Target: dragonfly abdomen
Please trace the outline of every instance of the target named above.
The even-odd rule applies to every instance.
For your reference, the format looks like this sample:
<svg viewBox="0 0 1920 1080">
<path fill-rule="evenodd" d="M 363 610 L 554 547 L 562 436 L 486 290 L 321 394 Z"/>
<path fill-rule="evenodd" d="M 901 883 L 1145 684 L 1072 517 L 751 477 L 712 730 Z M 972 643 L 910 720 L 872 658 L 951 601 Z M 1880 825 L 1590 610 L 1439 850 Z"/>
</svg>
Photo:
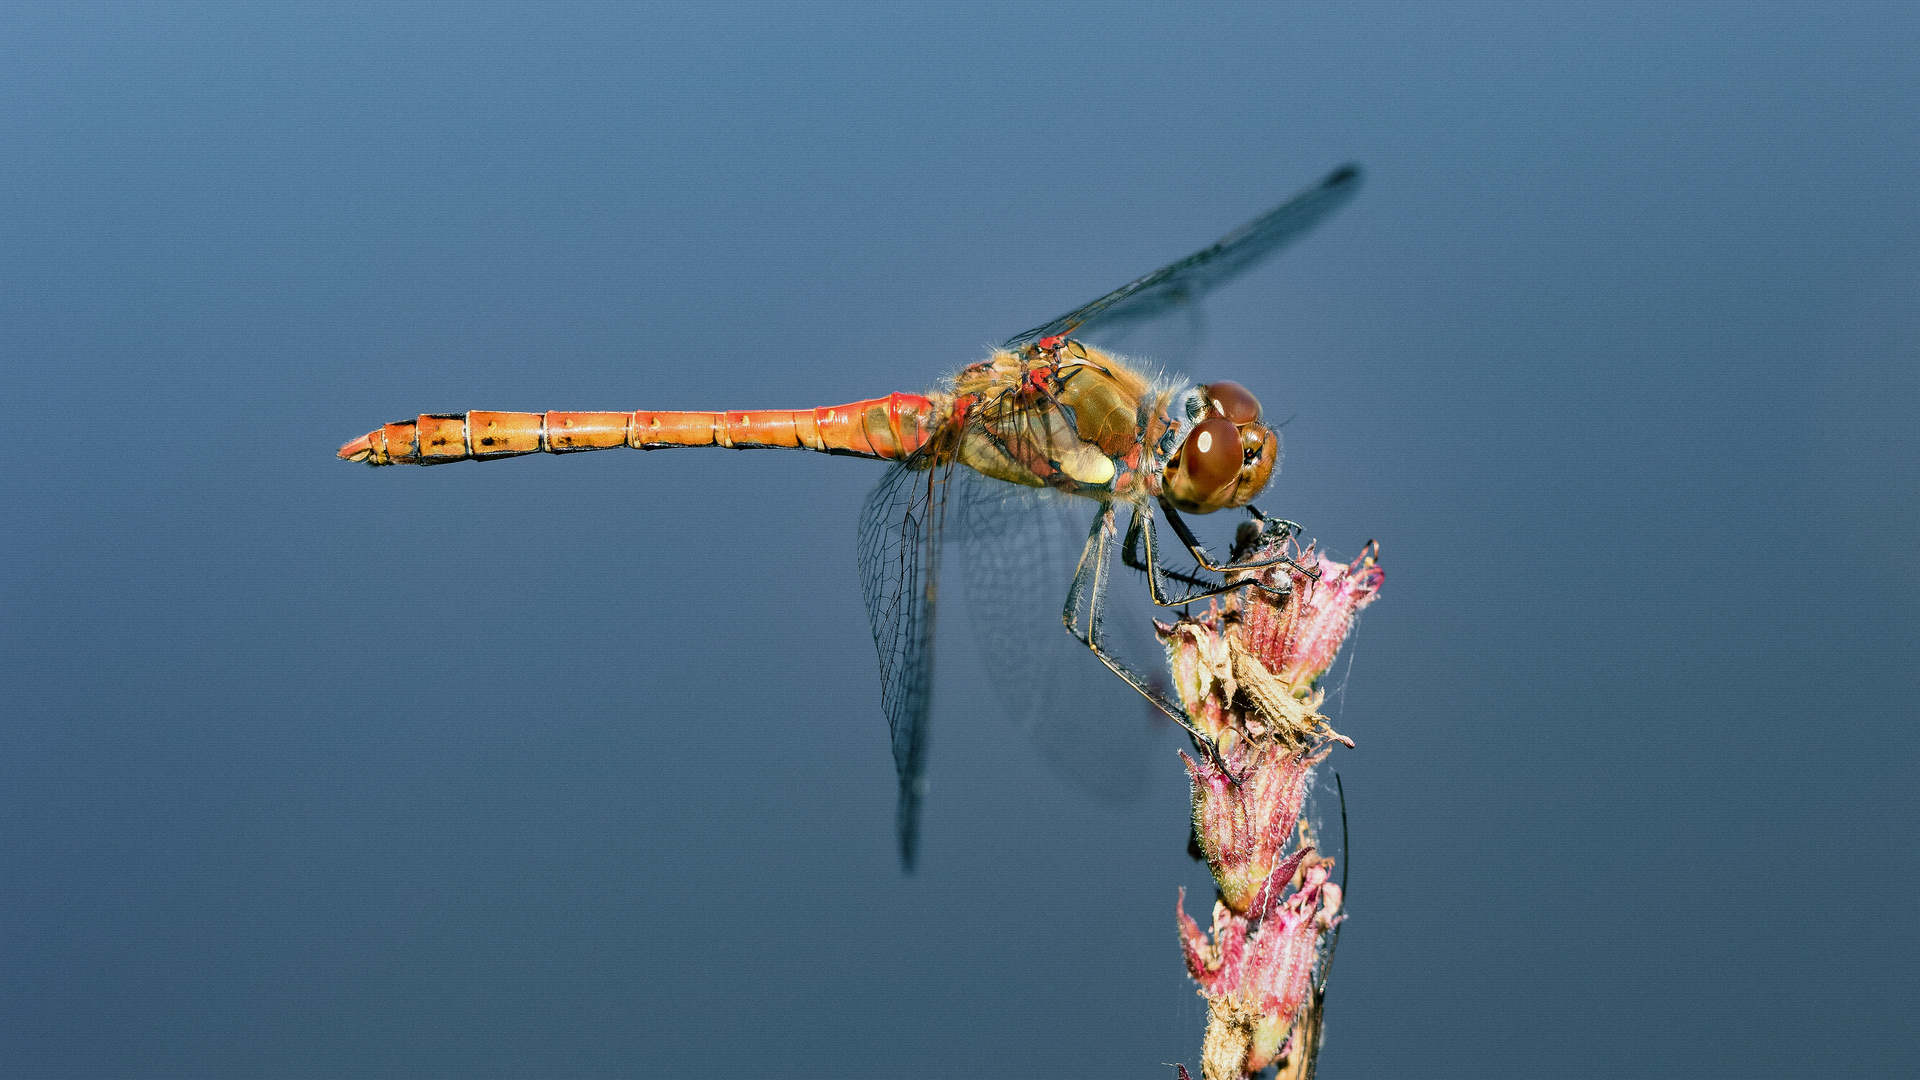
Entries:
<svg viewBox="0 0 1920 1080">
<path fill-rule="evenodd" d="M 885 397 L 808 410 L 763 410 L 712 412 L 471 412 L 459 414 L 421 414 L 415 419 L 388 424 L 340 447 L 339 457 L 371 464 L 438 464 L 471 459 L 484 460 L 536 453 L 567 453 L 622 447 L 641 449 L 712 446 L 740 449 L 783 448 L 880 459 L 902 459 L 925 445 L 936 425 L 936 404 L 922 395 L 895 393 Z"/>
</svg>

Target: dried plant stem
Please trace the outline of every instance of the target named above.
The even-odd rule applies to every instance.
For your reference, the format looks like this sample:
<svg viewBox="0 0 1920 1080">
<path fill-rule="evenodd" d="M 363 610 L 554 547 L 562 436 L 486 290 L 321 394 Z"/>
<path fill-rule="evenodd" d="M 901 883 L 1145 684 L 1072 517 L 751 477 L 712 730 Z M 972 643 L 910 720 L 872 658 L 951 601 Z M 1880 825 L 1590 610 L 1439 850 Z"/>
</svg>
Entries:
<svg viewBox="0 0 1920 1080">
<path fill-rule="evenodd" d="M 1177 918 L 1189 972 L 1210 1006 L 1199 1065 L 1205 1080 L 1240 1080 L 1270 1067 L 1287 1080 L 1312 1077 L 1321 1040 L 1327 974 L 1343 913 L 1344 883 L 1332 883 L 1333 859 L 1320 852 L 1312 824 L 1301 817 L 1313 770 L 1338 745 L 1353 746 L 1317 711 L 1325 695 L 1315 684 L 1331 664 L 1359 609 L 1373 601 L 1384 578 L 1372 543 L 1350 565 L 1317 558 L 1318 578 L 1282 565 L 1249 576 L 1249 582 L 1292 585 L 1283 594 L 1252 588 L 1171 625 L 1155 624 L 1168 653 L 1175 692 L 1218 753 L 1186 758 L 1192 790 L 1194 838 L 1218 886 L 1210 928 L 1204 932 L 1185 911 L 1183 890 Z M 1314 559 L 1308 550 L 1295 561 Z"/>
</svg>

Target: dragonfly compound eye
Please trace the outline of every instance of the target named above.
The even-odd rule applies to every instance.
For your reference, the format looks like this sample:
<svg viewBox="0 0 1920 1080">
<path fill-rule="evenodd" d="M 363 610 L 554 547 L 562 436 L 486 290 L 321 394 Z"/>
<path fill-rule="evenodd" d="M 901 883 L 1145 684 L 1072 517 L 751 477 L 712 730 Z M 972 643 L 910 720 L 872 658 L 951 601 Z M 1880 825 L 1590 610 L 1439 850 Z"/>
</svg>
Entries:
<svg viewBox="0 0 1920 1080">
<path fill-rule="evenodd" d="M 1277 466 L 1280 453 L 1280 441 L 1278 433 L 1257 422 L 1240 428 L 1239 436 L 1243 450 L 1243 461 L 1238 480 L 1226 505 L 1234 507 L 1244 505 L 1255 497 L 1265 488 Z"/>
<path fill-rule="evenodd" d="M 1205 385 L 1204 389 L 1219 412 L 1236 425 L 1255 424 L 1261 417 L 1261 408 L 1256 397 L 1242 385 L 1228 380 Z"/>
<path fill-rule="evenodd" d="M 1225 504 L 1234 492 L 1235 482 L 1241 474 L 1244 458 L 1239 429 L 1228 418 L 1218 416 L 1202 421 L 1191 430 L 1169 474 L 1169 493 L 1181 508 L 1199 512 L 1209 512 Z"/>
</svg>

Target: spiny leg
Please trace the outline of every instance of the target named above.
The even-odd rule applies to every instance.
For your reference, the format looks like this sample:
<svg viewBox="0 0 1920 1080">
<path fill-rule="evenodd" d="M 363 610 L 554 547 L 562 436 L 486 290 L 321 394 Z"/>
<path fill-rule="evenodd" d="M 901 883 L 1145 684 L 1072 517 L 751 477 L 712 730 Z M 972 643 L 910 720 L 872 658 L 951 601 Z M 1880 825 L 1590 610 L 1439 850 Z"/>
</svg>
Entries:
<svg viewBox="0 0 1920 1080">
<path fill-rule="evenodd" d="M 1212 582 L 1183 573 L 1165 569 L 1158 564 L 1157 537 L 1149 506 L 1136 504 L 1122 550 L 1122 558 L 1126 565 L 1146 572 L 1152 597 L 1159 606 L 1175 607 L 1244 587 L 1257 587 L 1274 596 L 1286 596 L 1291 586 L 1275 586 L 1256 581 Z M 1172 599 L 1166 594 L 1166 578 L 1199 587 L 1183 596 Z M 1143 545 L 1145 550 L 1144 560 L 1138 551 Z"/>
<path fill-rule="evenodd" d="M 1144 530 L 1151 527 L 1150 518 L 1143 517 L 1143 508 L 1135 505 L 1122 549 L 1122 560 L 1125 565 L 1158 577 L 1162 580 L 1176 580 L 1188 585 L 1207 587 L 1214 583 L 1186 573 L 1165 568 L 1142 559 L 1139 550 L 1142 545 Z"/>
<path fill-rule="evenodd" d="M 1135 507 L 1122 552 L 1123 561 L 1130 567 L 1144 571 L 1148 577 L 1150 592 L 1155 603 L 1161 606 L 1183 606 L 1194 601 L 1244 588 L 1257 588 L 1270 595 L 1283 598 L 1291 593 L 1291 582 L 1277 585 L 1250 579 L 1214 582 L 1185 573 L 1167 569 L 1159 564 L 1157 535 L 1150 506 L 1140 505 Z M 1168 579 L 1199 587 L 1180 597 L 1168 597 L 1165 583 Z M 1240 569 L 1239 565 L 1229 564 L 1230 569 Z M 1140 549 L 1146 549 L 1143 559 Z"/>
<path fill-rule="evenodd" d="M 1109 539 L 1114 531 L 1114 508 L 1108 503 L 1095 519 L 1075 573 L 1062 614 L 1064 625 L 1073 636 L 1091 649 L 1101 662 L 1182 727 L 1229 778 L 1233 777 L 1213 740 L 1195 728 L 1185 709 L 1170 701 L 1122 661 L 1106 651 L 1102 643 L 1101 626 L 1110 567 Z M 1083 633 L 1078 619 L 1084 597 L 1087 610 L 1087 625 Z"/>
<path fill-rule="evenodd" d="M 1175 508 L 1163 498 L 1160 502 L 1170 525 L 1200 567 L 1218 573 L 1242 570 L 1258 569 L 1283 563 L 1316 581 L 1320 577 L 1318 569 L 1304 566 L 1284 554 L 1249 560 L 1230 560 L 1223 564 L 1215 565 Z M 1284 519 L 1267 519 L 1249 505 L 1249 513 L 1263 521 L 1261 536 L 1276 540 L 1296 535 L 1300 528 L 1298 524 Z"/>
</svg>

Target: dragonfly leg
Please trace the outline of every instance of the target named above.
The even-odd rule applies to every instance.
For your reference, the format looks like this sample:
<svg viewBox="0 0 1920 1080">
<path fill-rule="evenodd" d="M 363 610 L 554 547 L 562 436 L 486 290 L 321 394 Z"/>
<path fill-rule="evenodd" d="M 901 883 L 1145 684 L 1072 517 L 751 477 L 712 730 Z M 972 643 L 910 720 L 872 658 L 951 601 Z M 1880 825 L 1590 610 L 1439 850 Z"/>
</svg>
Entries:
<svg viewBox="0 0 1920 1080">
<path fill-rule="evenodd" d="M 1286 586 L 1275 586 L 1255 581 L 1213 582 L 1160 567 L 1157 554 L 1157 536 L 1149 507 L 1136 505 L 1122 552 L 1123 561 L 1129 566 L 1146 572 L 1152 597 L 1156 604 L 1162 606 L 1179 606 L 1244 587 L 1256 587 L 1276 596 L 1284 596 L 1291 590 Z M 1165 584 L 1167 578 L 1198 587 L 1177 598 L 1169 596 Z M 1144 560 L 1138 555 L 1136 549 L 1145 548 Z"/>
<path fill-rule="evenodd" d="M 1233 560 L 1220 564 L 1215 564 L 1174 507 L 1162 499 L 1161 504 L 1170 525 L 1199 565 L 1205 569 L 1218 573 L 1255 569 L 1281 564 L 1289 566 L 1313 580 L 1319 580 L 1318 569 L 1304 566 L 1284 554 L 1249 560 Z M 1254 519 L 1262 520 L 1262 527 L 1255 540 L 1278 540 L 1283 537 L 1290 538 L 1299 532 L 1300 526 L 1296 523 L 1282 519 L 1266 519 L 1250 506 Z"/>
<path fill-rule="evenodd" d="M 1135 507 L 1122 548 L 1122 561 L 1128 567 L 1146 572 L 1152 579 L 1158 602 L 1160 581 L 1169 579 L 1196 586 L 1207 587 L 1214 583 L 1201 578 L 1162 567 L 1141 557 L 1140 550 L 1145 530 L 1151 527 L 1149 522 L 1143 518 L 1141 507 Z"/>
<path fill-rule="evenodd" d="M 1075 573 L 1062 614 L 1064 625 L 1073 636 L 1091 649 L 1101 662 L 1182 727 L 1204 751 L 1210 760 L 1231 778 L 1233 774 L 1222 758 L 1213 740 L 1195 728 L 1187 713 L 1103 647 L 1101 627 L 1107 586 L 1111 567 L 1110 540 L 1114 531 L 1114 508 L 1108 503 L 1095 519 Z M 1087 609 L 1084 631 L 1079 621 L 1082 605 Z"/>
</svg>

